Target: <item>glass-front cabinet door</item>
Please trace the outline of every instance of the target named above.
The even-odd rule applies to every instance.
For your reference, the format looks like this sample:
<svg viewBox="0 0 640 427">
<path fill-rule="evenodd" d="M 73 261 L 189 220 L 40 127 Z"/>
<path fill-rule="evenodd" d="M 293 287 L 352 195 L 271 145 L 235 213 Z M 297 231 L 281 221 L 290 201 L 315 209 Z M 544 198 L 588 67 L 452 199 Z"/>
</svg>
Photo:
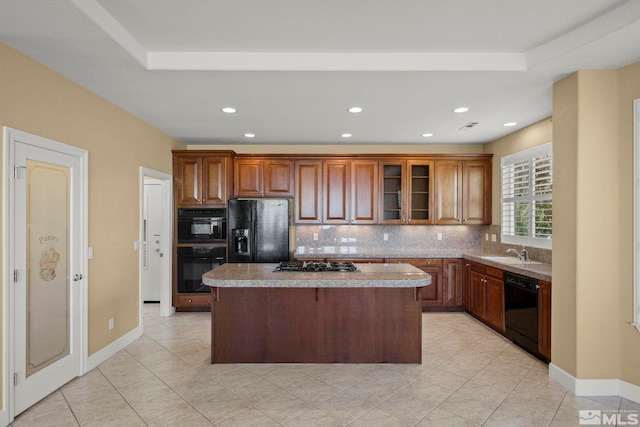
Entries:
<svg viewBox="0 0 640 427">
<path fill-rule="evenodd" d="M 380 222 L 386 224 L 431 224 L 433 220 L 432 212 L 433 188 L 432 178 L 433 166 L 433 161 L 381 161 L 381 178 L 382 196 Z"/>
<path fill-rule="evenodd" d="M 399 162 L 381 162 L 381 184 L 382 190 L 380 220 L 381 223 L 390 224 L 406 224 L 406 202 L 405 198 L 406 178 L 406 161 Z"/>
<path fill-rule="evenodd" d="M 433 185 L 431 177 L 433 170 L 433 162 L 429 161 L 408 161 L 407 169 L 409 174 L 408 181 L 409 186 L 408 195 L 408 222 L 411 224 L 429 224 L 433 223 L 432 207 L 433 193 Z"/>
</svg>

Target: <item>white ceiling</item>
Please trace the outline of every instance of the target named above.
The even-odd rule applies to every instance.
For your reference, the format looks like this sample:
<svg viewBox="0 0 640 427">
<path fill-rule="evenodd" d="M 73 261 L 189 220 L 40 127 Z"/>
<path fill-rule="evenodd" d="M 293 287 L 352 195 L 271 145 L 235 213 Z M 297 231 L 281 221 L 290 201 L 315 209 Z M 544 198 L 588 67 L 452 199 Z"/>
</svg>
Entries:
<svg viewBox="0 0 640 427">
<path fill-rule="evenodd" d="M 552 83 L 579 69 L 617 68 L 640 60 L 640 0 L 275 0 L 1 0 L 0 5 L 0 39 L 169 134 L 189 144 L 424 144 L 485 143 L 552 115 Z M 239 109 L 235 115 L 224 114 L 219 110 L 227 105 Z M 356 115 L 347 112 L 350 106 L 361 106 L 365 111 Z M 469 106 L 470 112 L 455 115 L 453 107 Z M 517 127 L 504 128 L 504 122 L 518 121 Z M 479 122 L 472 128 L 460 130 L 468 122 Z M 341 133 L 354 134 L 349 140 L 340 137 Z M 255 139 L 244 138 L 244 133 L 255 133 Z"/>
</svg>

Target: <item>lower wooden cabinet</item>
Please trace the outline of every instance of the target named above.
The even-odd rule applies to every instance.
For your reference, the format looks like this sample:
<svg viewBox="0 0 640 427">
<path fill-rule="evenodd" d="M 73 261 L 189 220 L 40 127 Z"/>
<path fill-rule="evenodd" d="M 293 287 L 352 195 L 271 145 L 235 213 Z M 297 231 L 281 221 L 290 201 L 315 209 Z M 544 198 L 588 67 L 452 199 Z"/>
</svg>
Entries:
<svg viewBox="0 0 640 427">
<path fill-rule="evenodd" d="M 422 296 L 422 307 L 423 311 L 459 311 L 463 309 L 462 302 L 463 260 L 454 258 L 415 258 L 397 259 L 387 259 L 387 262 L 408 263 L 418 268 L 431 275 L 432 280 L 431 285 L 423 288 L 421 292 Z"/>
<path fill-rule="evenodd" d="M 505 331 L 505 316 L 504 293 L 504 286 L 502 277 L 497 278 L 487 275 L 485 285 L 485 320 L 501 331 Z M 500 276 L 502 276 L 502 270 L 493 269 L 500 272 Z"/>
<path fill-rule="evenodd" d="M 463 259 L 444 259 L 443 270 L 443 306 L 448 307 L 462 307 L 462 294 L 463 272 Z"/>
<path fill-rule="evenodd" d="M 539 281 L 538 296 L 538 352 L 549 361 L 551 360 L 551 283 L 544 281 Z"/>
<path fill-rule="evenodd" d="M 177 311 L 210 311 L 211 301 L 211 297 L 210 293 L 193 293 L 191 294 L 178 294 L 175 296 L 174 305 Z"/>
<path fill-rule="evenodd" d="M 504 296 L 503 271 L 496 268 L 473 262 L 468 262 L 469 266 L 468 283 L 464 288 L 469 290 L 468 310 L 472 313 L 503 333 L 505 329 L 504 322 Z"/>
</svg>

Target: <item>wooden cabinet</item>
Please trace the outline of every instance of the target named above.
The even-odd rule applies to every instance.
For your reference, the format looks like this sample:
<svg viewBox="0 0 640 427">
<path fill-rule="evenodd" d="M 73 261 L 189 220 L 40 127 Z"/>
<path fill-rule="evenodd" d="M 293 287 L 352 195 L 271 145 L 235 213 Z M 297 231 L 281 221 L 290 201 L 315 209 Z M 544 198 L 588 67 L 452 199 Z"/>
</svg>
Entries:
<svg viewBox="0 0 640 427">
<path fill-rule="evenodd" d="M 485 319 L 485 295 L 486 291 L 485 278 L 484 274 L 474 271 L 473 266 L 472 267 L 469 278 L 469 311 L 482 319 Z"/>
<path fill-rule="evenodd" d="M 405 224 L 407 221 L 406 214 L 406 161 L 380 161 L 380 223 L 387 224 Z"/>
<path fill-rule="evenodd" d="M 395 161 L 381 160 L 380 165 L 380 191 L 381 195 L 380 212 L 380 223 L 389 224 L 431 224 L 433 220 L 432 212 L 433 198 L 433 184 L 432 180 L 433 162 L 425 160 L 417 160 Z"/>
<path fill-rule="evenodd" d="M 444 259 L 443 268 L 443 306 L 448 307 L 462 307 L 462 294 L 463 272 L 463 259 Z"/>
<path fill-rule="evenodd" d="M 504 300 L 504 287 L 501 270 L 493 269 L 500 273 L 500 278 L 497 278 L 487 275 L 485 279 L 486 292 L 485 297 L 485 320 L 502 332 L 505 330 L 505 324 L 504 315 L 505 311 Z M 491 267 L 487 267 L 488 270 Z"/>
<path fill-rule="evenodd" d="M 243 158 L 236 158 L 234 162 L 234 178 L 235 196 L 240 197 L 294 197 L 294 161 L 285 159 L 265 159 Z"/>
<path fill-rule="evenodd" d="M 434 165 L 435 173 L 435 205 L 436 211 L 435 224 L 491 224 L 491 160 L 436 160 Z"/>
<path fill-rule="evenodd" d="M 348 208 L 350 201 L 350 169 L 349 161 L 345 160 L 323 160 L 323 201 L 322 222 L 326 224 L 347 224 L 349 221 L 349 215 Z"/>
<path fill-rule="evenodd" d="M 493 267 L 473 262 L 469 262 L 468 284 L 464 288 L 469 290 L 468 309 L 472 313 L 504 333 L 504 296 L 503 271 Z"/>
<path fill-rule="evenodd" d="M 209 310 L 211 305 L 211 295 L 208 293 L 204 294 L 198 293 L 200 294 L 177 294 L 175 297 L 175 306 L 178 310 L 185 311 L 198 311 Z"/>
<path fill-rule="evenodd" d="M 471 279 L 470 274 L 471 276 L 471 262 L 467 260 L 463 260 L 462 294 L 462 305 L 465 310 L 470 310 L 470 285 Z"/>
<path fill-rule="evenodd" d="M 378 224 L 378 162 L 374 160 L 355 160 L 351 162 L 351 201 L 350 206 L 351 224 Z"/>
<path fill-rule="evenodd" d="M 323 160 L 323 211 L 322 222 L 328 224 L 374 224 L 378 222 L 378 168 L 377 161 L 371 160 Z"/>
<path fill-rule="evenodd" d="M 422 298 L 422 307 L 423 311 L 460 311 L 462 307 L 463 260 L 459 259 L 425 258 L 394 258 L 385 260 L 389 263 L 408 263 L 430 274 L 432 279 L 431 285 L 424 287 L 421 292 Z"/>
<path fill-rule="evenodd" d="M 295 222 L 303 224 L 318 224 L 322 222 L 322 160 L 299 160 L 295 162 Z"/>
<path fill-rule="evenodd" d="M 435 196 L 436 212 L 435 224 L 462 224 L 462 162 L 455 160 L 439 160 L 435 162 L 435 182 L 436 192 Z"/>
<path fill-rule="evenodd" d="M 538 351 L 547 361 L 551 361 L 551 283 L 544 281 L 539 281 L 538 296 Z"/>
<path fill-rule="evenodd" d="M 491 187 L 492 173 L 492 165 L 491 160 L 465 160 L 463 163 L 463 183 L 462 198 L 463 223 L 468 225 L 475 224 L 491 224 L 492 186 Z"/>
<path fill-rule="evenodd" d="M 176 206 L 222 205 L 226 203 L 231 192 L 232 181 L 231 168 L 231 155 L 219 154 L 213 155 L 203 151 L 173 151 L 174 199 Z"/>
</svg>

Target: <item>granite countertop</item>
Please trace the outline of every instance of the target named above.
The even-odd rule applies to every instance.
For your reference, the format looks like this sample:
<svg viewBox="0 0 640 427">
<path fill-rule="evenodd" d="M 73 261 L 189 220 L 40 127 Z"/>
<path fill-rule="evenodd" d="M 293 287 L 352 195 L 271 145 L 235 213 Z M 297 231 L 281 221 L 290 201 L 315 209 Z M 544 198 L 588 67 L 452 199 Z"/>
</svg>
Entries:
<svg viewBox="0 0 640 427">
<path fill-rule="evenodd" d="M 208 286 L 215 287 L 286 287 L 341 288 L 369 287 L 401 288 L 426 286 L 431 284 L 431 276 L 419 269 L 409 264 L 355 264 L 360 271 L 356 272 L 273 272 L 278 263 L 226 263 L 208 272 L 203 275 L 203 283 Z"/>
<path fill-rule="evenodd" d="M 548 263 L 506 263 L 490 258 L 503 257 L 503 253 L 496 254 L 472 249 L 415 249 L 383 251 L 375 250 L 364 250 L 344 252 L 336 251 L 335 248 L 326 248 L 325 250 L 319 249 L 311 251 L 307 250 L 303 252 L 297 250 L 295 254 L 296 259 L 305 260 L 328 258 L 333 259 L 345 259 L 356 260 L 361 259 L 366 263 L 366 259 L 375 258 L 393 259 L 394 258 L 461 258 L 498 268 L 507 271 L 550 282 L 552 281 L 552 265 Z"/>
</svg>

